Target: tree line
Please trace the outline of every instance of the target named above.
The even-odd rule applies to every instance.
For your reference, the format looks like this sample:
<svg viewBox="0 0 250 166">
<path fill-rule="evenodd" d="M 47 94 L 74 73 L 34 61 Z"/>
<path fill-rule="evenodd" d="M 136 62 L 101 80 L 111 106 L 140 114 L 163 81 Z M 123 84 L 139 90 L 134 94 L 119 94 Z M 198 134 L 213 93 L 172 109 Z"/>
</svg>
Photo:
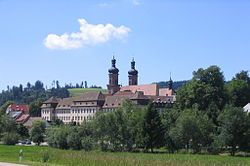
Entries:
<svg viewBox="0 0 250 166">
<path fill-rule="evenodd" d="M 40 111 L 40 107 L 43 101 L 44 101 L 53 96 L 55 97 L 62 98 L 69 97 L 69 93 L 67 89 L 66 88 L 59 85 L 59 81 L 56 81 L 56 86 L 50 89 L 48 89 L 44 88 L 44 84 L 40 81 L 38 80 L 33 85 L 28 82 L 25 88 L 21 83 L 19 86 L 13 86 L 12 88 L 8 87 L 7 90 L 3 90 L 0 94 L 0 106 L 1 104 L 0 110 L 0 114 L 4 114 L 6 109 L 9 105 L 13 103 L 24 104 L 28 104 L 30 107 L 30 115 L 33 116 L 39 116 L 41 115 Z"/>
<path fill-rule="evenodd" d="M 211 66 L 206 69 L 199 69 L 193 73 L 193 78 L 181 88 L 177 92 L 177 100 L 171 108 L 166 108 L 162 110 L 156 109 L 152 103 L 145 107 L 134 105 L 131 101 L 127 101 L 119 108 L 112 112 L 98 113 L 94 119 L 79 126 L 69 125 L 52 126 L 47 131 L 47 140 L 50 146 L 65 149 L 82 149 L 89 150 L 98 148 L 104 151 L 140 151 L 151 152 L 160 151 L 164 149 L 170 153 L 176 153 L 182 151 L 189 153 L 207 153 L 216 154 L 224 152 L 229 152 L 232 156 L 238 151 L 250 152 L 250 116 L 241 108 L 250 101 L 250 79 L 247 71 L 242 71 L 236 75 L 230 82 L 226 82 L 223 74 L 219 67 L 215 66 Z"/>
</svg>

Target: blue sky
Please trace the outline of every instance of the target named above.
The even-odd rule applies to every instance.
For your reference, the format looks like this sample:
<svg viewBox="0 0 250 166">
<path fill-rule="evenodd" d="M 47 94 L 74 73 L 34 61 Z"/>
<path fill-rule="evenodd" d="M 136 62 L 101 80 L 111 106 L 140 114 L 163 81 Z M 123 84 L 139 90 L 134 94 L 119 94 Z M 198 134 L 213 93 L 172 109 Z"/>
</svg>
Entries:
<svg viewBox="0 0 250 166">
<path fill-rule="evenodd" d="M 227 81 L 241 70 L 250 70 L 250 0 L 188 0 L 157 0 L 153 1 L 145 0 L 123 0 L 119 1 L 105 0 L 91 0 L 87 1 L 75 0 L 42 0 L 38 1 L 26 0 L 0 0 L 0 74 L 0 89 L 6 89 L 7 85 L 17 85 L 29 82 L 33 83 L 37 80 L 41 80 L 49 87 L 53 80 L 59 80 L 60 84 L 81 82 L 87 80 L 89 85 L 94 84 L 106 87 L 108 80 L 107 71 L 110 66 L 110 61 L 114 53 L 117 60 L 117 66 L 120 70 L 120 83 L 126 86 L 128 78 L 127 73 L 130 67 L 130 62 L 133 56 L 136 62 L 136 66 L 139 71 L 139 84 L 168 80 L 170 71 L 174 80 L 182 80 L 191 79 L 193 71 L 201 67 L 205 68 L 211 65 L 219 65 L 223 71 Z M 99 27 L 100 34 L 93 34 L 93 28 Z M 79 20 L 85 21 L 85 25 L 79 24 Z M 67 34 L 66 39 L 61 36 Z M 48 39 L 49 34 L 53 36 Z"/>
</svg>

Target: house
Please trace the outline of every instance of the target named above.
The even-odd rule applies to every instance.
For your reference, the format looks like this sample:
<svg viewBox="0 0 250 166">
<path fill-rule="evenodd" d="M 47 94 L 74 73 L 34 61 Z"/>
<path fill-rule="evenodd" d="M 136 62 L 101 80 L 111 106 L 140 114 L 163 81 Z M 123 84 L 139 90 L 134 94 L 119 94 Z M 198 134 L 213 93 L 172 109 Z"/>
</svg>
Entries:
<svg viewBox="0 0 250 166">
<path fill-rule="evenodd" d="M 17 104 L 13 103 L 8 106 L 6 110 L 6 114 L 13 118 L 16 122 L 20 123 L 24 123 L 28 120 L 30 116 L 29 115 L 29 106 L 27 105 L 21 104 Z"/>
</svg>

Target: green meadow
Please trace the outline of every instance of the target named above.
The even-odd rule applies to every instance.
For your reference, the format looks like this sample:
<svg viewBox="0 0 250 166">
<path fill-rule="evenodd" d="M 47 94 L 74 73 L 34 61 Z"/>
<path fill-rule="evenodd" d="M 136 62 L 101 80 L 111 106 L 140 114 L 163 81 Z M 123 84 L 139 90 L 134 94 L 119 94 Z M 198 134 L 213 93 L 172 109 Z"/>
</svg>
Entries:
<svg viewBox="0 0 250 166">
<path fill-rule="evenodd" d="M 104 93 L 107 93 L 107 90 L 106 89 L 96 88 L 71 88 L 73 89 L 68 89 L 68 90 L 70 94 L 70 96 L 74 97 L 75 96 L 79 96 L 83 93 L 93 91 L 100 91 Z"/>
<path fill-rule="evenodd" d="M 153 166 L 206 166 L 250 166 L 250 158 L 244 157 L 237 157 L 214 155 L 203 155 L 181 154 L 161 154 L 139 153 L 118 152 L 116 153 L 95 151 L 87 152 L 82 151 L 64 150 L 56 149 L 47 147 L 29 146 L 10 146 L 0 145 L 0 161 L 3 162 L 20 163 L 30 165 L 69 165 L 76 166 L 74 165 L 99 166 Z M 19 162 L 19 152 L 21 148 L 23 151 L 23 158 L 21 162 Z"/>
</svg>

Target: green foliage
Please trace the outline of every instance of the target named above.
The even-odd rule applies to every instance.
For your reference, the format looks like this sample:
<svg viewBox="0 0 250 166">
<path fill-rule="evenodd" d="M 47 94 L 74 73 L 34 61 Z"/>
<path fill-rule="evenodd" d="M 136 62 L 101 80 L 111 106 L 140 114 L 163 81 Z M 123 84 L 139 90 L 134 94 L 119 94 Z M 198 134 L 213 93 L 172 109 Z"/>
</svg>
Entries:
<svg viewBox="0 0 250 166">
<path fill-rule="evenodd" d="M 44 87 L 43 83 L 41 81 L 37 81 L 36 80 L 35 85 L 32 85 L 28 82 L 26 87 L 23 87 L 23 85 L 15 86 L 14 85 L 11 89 L 8 85 L 8 89 L 1 92 L 0 95 L 0 105 L 2 105 L 8 101 L 12 101 L 16 103 L 20 103 L 29 104 L 39 99 L 43 101 L 47 99 L 52 96 L 61 98 L 65 97 L 69 97 L 69 93 L 67 89 L 63 87 L 51 88 L 53 89 L 46 90 Z M 2 112 L 1 110 L 0 115 Z M 5 108 L 4 111 L 6 110 Z"/>
<path fill-rule="evenodd" d="M 135 105 L 130 101 L 125 101 L 121 108 L 115 111 L 106 113 L 100 113 L 94 121 L 95 126 L 96 130 L 96 136 L 100 143 L 102 150 L 107 151 L 105 150 L 118 151 L 130 151 L 136 148 L 143 146 L 143 137 L 142 132 L 144 112 L 142 108 Z"/>
<path fill-rule="evenodd" d="M 27 138 L 29 138 L 29 131 L 28 130 L 23 124 L 19 123 L 18 125 L 17 123 L 17 130 L 16 131 L 22 139 Z"/>
<path fill-rule="evenodd" d="M 165 110 L 160 113 L 161 119 L 162 124 L 164 129 L 164 144 L 167 148 L 170 153 L 174 153 L 177 149 L 178 151 L 178 146 L 171 137 L 170 135 L 170 131 L 174 126 L 177 119 L 179 115 L 180 114 L 178 109 L 174 108 L 170 109 L 171 108 L 166 108 Z"/>
<path fill-rule="evenodd" d="M 235 78 L 226 86 L 227 88 L 229 99 L 230 104 L 231 104 L 236 107 L 244 107 L 250 100 L 250 78 L 247 71 L 241 71 L 241 72 L 236 74 Z"/>
<path fill-rule="evenodd" d="M 40 145 L 40 143 L 44 141 L 45 133 L 45 131 L 46 125 L 44 121 L 38 121 L 40 120 L 34 122 L 32 127 L 31 129 L 30 136 L 31 140 L 39 145 Z"/>
<path fill-rule="evenodd" d="M 191 147 L 193 149 L 195 153 L 199 152 L 201 149 L 201 147 L 206 147 L 210 145 L 212 141 L 213 124 L 212 123 L 208 118 L 206 115 L 202 115 L 201 113 L 196 110 L 184 110 L 180 115 L 176 121 L 175 127 L 171 128 L 170 132 L 170 136 L 174 142 L 176 144 L 181 148 L 187 148 L 187 152 Z"/>
<path fill-rule="evenodd" d="M 29 104 L 29 113 L 31 117 L 41 117 L 41 112 L 40 108 L 43 102 L 44 101 L 40 98 L 37 99 Z"/>
<path fill-rule="evenodd" d="M 6 101 L 0 108 L 0 116 L 5 114 L 6 113 L 6 109 L 7 109 L 9 105 L 15 103 L 12 101 Z"/>
<path fill-rule="evenodd" d="M 59 126 L 63 125 L 63 121 L 57 118 L 52 118 L 52 120 L 50 124 L 50 125 L 55 126 Z"/>
<path fill-rule="evenodd" d="M 16 132 L 17 128 L 17 124 L 16 123 L 13 119 L 6 115 L 4 115 L 0 117 L 0 135 L 1 137 L 1 133 L 8 132 Z"/>
<path fill-rule="evenodd" d="M 217 117 L 219 114 L 220 110 L 222 110 L 225 104 L 228 103 L 227 98 L 225 87 L 224 78 L 223 74 L 218 66 L 210 66 L 210 67 L 206 69 L 202 69 L 202 68 L 197 71 L 193 73 L 193 79 L 185 85 L 178 91 L 177 100 L 177 105 L 182 109 L 189 109 L 194 107 L 198 109 L 198 110 L 202 110 L 206 112 L 210 119 L 212 119 L 214 123 L 216 123 Z"/>
<path fill-rule="evenodd" d="M 237 149 L 235 148 L 238 146 L 242 147 L 244 149 L 248 149 L 249 147 L 249 143 L 250 137 L 249 133 L 250 127 L 250 117 L 246 114 L 248 113 L 244 112 L 242 108 L 239 108 L 230 106 L 226 106 L 224 110 L 221 114 L 218 119 L 219 119 L 220 139 L 223 141 L 224 145 L 229 146 L 231 155 L 234 155 Z"/>
<path fill-rule="evenodd" d="M 79 134 L 79 132 L 78 132 L 76 127 L 72 127 L 72 128 L 69 132 L 68 136 L 67 137 L 67 142 L 68 146 L 72 149 L 77 150 L 81 149 L 81 138 Z"/>
<path fill-rule="evenodd" d="M 19 136 L 17 133 L 13 132 L 5 132 L 3 135 L 2 140 L 5 145 L 14 145 L 18 142 Z"/>
<path fill-rule="evenodd" d="M 173 84 L 173 89 L 176 90 L 177 90 L 187 83 L 189 81 L 183 80 L 185 81 L 174 81 Z M 163 88 L 167 88 L 169 86 L 167 86 L 169 82 L 169 81 L 166 82 L 164 81 L 160 82 L 158 82 L 156 83 L 160 86 L 159 87 Z"/>
<path fill-rule="evenodd" d="M 82 149 L 86 151 L 89 151 L 93 149 L 94 145 L 93 139 L 91 137 L 87 136 L 88 137 L 83 137 L 81 141 Z"/>
<path fill-rule="evenodd" d="M 158 110 L 156 110 L 153 106 L 153 104 L 150 104 L 147 109 L 146 112 L 144 122 L 143 130 L 145 147 L 147 149 L 151 149 L 151 152 L 153 152 L 153 148 L 158 148 L 162 146 L 164 141 L 164 130 L 160 117 Z"/>
<path fill-rule="evenodd" d="M 61 126 L 63 127 L 52 127 L 48 129 L 46 134 L 47 136 L 47 138 L 48 144 L 52 147 L 63 149 L 67 149 L 69 148 L 67 142 L 67 137 L 69 133 L 69 127 L 65 126 Z"/>
</svg>

